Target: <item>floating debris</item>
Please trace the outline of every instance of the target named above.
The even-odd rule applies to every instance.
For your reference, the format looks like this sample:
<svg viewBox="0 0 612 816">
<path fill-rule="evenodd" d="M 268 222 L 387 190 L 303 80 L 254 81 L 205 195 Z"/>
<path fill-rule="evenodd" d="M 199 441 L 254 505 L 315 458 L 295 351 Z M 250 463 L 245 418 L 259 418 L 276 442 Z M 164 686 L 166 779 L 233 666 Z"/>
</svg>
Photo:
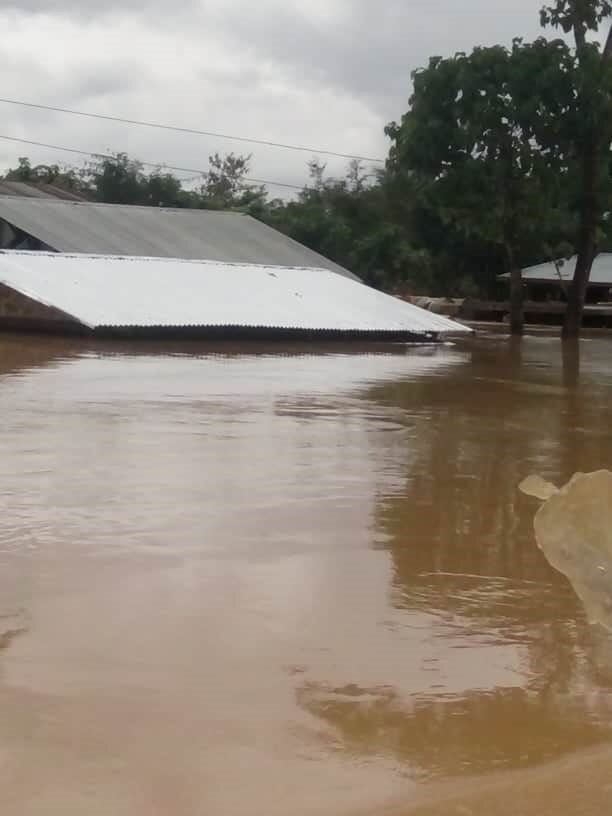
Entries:
<svg viewBox="0 0 612 816">
<path fill-rule="evenodd" d="M 546 501 L 554 495 L 560 490 L 553 484 L 536 475 L 532 475 L 523 480 L 519 486 L 520 491 L 529 496 L 537 498 L 542 501 Z"/>
<path fill-rule="evenodd" d="M 519 488 L 523 493 L 537 498 L 544 502 L 533 520 L 537 543 L 551 565 L 568 578 L 584 606 L 589 622 L 604 627 L 608 632 L 612 632 L 612 472 L 603 470 L 588 474 L 576 473 L 567 485 L 559 489 L 537 476 L 532 476 L 522 482 Z"/>
<path fill-rule="evenodd" d="M 10 646 L 14 639 L 28 631 L 27 616 L 22 611 L 14 613 L 8 613 L 0 614 L 0 651 L 6 649 Z"/>
</svg>

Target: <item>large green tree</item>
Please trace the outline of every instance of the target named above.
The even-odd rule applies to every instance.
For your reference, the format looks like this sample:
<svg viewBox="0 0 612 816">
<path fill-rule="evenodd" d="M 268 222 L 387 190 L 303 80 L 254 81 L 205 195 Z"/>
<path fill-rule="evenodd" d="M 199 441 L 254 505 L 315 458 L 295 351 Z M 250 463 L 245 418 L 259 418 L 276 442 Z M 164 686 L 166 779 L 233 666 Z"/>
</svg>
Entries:
<svg viewBox="0 0 612 816">
<path fill-rule="evenodd" d="M 562 29 L 566 34 L 573 33 L 575 48 L 575 59 L 572 68 L 575 97 L 560 121 L 559 141 L 563 143 L 570 163 L 575 168 L 577 197 L 574 205 L 579 219 L 575 241 L 577 259 L 573 280 L 569 290 L 568 303 L 563 331 L 565 337 L 577 337 L 580 331 L 587 288 L 593 262 L 598 252 L 605 225 L 604 218 L 608 208 L 610 195 L 612 124 L 612 28 L 603 46 L 589 39 L 589 32 L 596 32 L 612 14 L 612 2 L 608 0 L 557 0 L 551 5 L 545 6 L 541 12 L 542 24 Z"/>
<path fill-rule="evenodd" d="M 526 246 L 539 243 L 542 252 L 567 216 L 562 180 L 563 158 L 551 135 L 572 97 L 571 78 L 567 70 L 572 57 L 563 41 L 548 42 L 542 39 L 528 45 L 516 40 L 510 50 L 498 45 L 445 59 L 434 57 L 427 68 L 416 72 L 410 107 L 399 124 L 393 122 L 386 130 L 392 141 L 388 167 L 390 174 L 415 186 L 424 205 L 437 214 L 448 230 L 457 231 L 500 254 L 511 277 L 511 321 L 513 333 L 523 332 L 522 291 L 520 257 Z"/>
</svg>

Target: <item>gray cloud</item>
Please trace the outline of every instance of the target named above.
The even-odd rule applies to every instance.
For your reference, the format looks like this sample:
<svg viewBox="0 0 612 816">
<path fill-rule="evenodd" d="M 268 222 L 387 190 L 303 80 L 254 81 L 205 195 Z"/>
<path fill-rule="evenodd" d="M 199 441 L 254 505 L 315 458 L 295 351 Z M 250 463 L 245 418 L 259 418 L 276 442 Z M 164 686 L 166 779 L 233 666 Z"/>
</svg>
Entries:
<svg viewBox="0 0 612 816">
<path fill-rule="evenodd" d="M 513 0 L 492 4 L 486 0 L 465 0 L 461 4 L 451 0 L 385 0 L 381 4 L 368 0 L 351 0 L 350 4 L 338 2 L 339 14 L 321 23 L 304 14 L 300 5 L 269 0 L 263 4 L 233 4 L 221 13 L 219 22 L 227 37 L 233 39 L 236 47 L 257 55 L 258 59 L 274 61 L 280 71 L 286 71 L 295 79 L 313 86 L 326 85 L 366 99 L 380 113 L 390 113 L 408 102 L 412 70 L 426 64 L 431 55 L 447 55 L 481 44 L 510 41 L 516 35 L 532 38 L 540 33 L 537 10 L 532 0 Z"/>
<path fill-rule="evenodd" d="M 146 82 L 149 75 L 147 67 L 134 60 L 122 59 L 110 65 L 104 63 L 87 65 L 80 73 L 67 76 L 63 84 L 62 92 L 65 97 L 71 99 L 86 99 L 93 101 L 100 97 L 106 97 L 126 92 L 127 90 L 141 88 Z"/>
<path fill-rule="evenodd" d="M 130 13 L 154 9 L 167 14 L 169 9 L 168 3 L 162 0 L 103 0 L 56 0 L 5 0 L 0 0 L 0 12 L 5 11 L 18 12 L 25 15 L 31 14 L 60 15 L 70 14 L 76 19 L 104 18 L 111 13 L 123 12 Z M 201 5 L 197 0 L 175 0 L 171 8 L 173 13 L 188 11 L 197 11 Z"/>
<path fill-rule="evenodd" d="M 511 41 L 514 35 L 538 36 L 538 2 L 527 0 L 379 0 L 258 0 L 175 0 L 173 4 L 160 0 L 24 0 L 0 1 L 0 26 L 9 33 L 0 47 L 0 63 L 8 96 L 32 101 L 280 141 L 329 147 L 340 151 L 384 156 L 387 149 L 383 125 L 405 112 L 411 85 L 410 74 L 433 54 L 448 54 L 480 44 Z M 122 149 L 154 161 L 201 167 L 210 152 L 229 150 L 254 153 L 253 176 L 303 183 L 308 155 L 247 146 L 234 143 L 3 107 L 3 133 L 95 151 Z M 14 162 L 27 148 L 7 147 L 0 142 L 0 167 Z M 40 148 L 35 160 L 56 161 L 58 156 Z M 330 160 L 330 171 L 341 172 L 345 162 Z"/>
</svg>

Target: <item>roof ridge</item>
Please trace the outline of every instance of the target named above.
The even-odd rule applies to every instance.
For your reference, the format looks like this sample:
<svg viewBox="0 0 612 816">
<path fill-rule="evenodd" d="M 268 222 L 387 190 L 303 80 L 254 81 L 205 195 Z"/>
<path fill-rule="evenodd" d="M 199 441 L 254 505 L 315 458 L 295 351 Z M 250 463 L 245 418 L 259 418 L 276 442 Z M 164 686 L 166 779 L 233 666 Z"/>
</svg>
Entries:
<svg viewBox="0 0 612 816">
<path fill-rule="evenodd" d="M 141 204 L 114 203 L 60 198 L 50 196 L 46 198 L 36 198 L 25 195 L 7 195 L 0 193 L 0 200 L 15 201 L 25 201 L 30 202 L 34 201 L 62 205 L 68 205 L 107 208 L 124 208 L 144 210 L 148 212 L 169 212 L 184 213 L 205 212 L 208 214 L 248 217 L 246 213 L 229 210 L 222 210 L 211 208 L 181 207 L 175 207 L 157 206 Z M 8 183 L 18 183 L 23 184 L 23 182 L 5 182 Z M 36 188 L 36 184 L 31 186 Z"/>
<path fill-rule="evenodd" d="M 257 263 L 242 261 L 226 261 L 210 259 L 194 259 L 174 257 L 148 256 L 117 254 L 67 252 L 56 252 L 28 250 L 0 249 L 0 256 L 15 257 L 47 257 L 55 260 L 84 258 L 93 260 L 108 261 L 143 262 L 193 264 L 200 265 L 234 267 L 243 267 L 261 269 L 284 270 L 303 270 L 329 272 L 333 271 L 321 266 L 312 266 L 281 264 Z"/>
</svg>

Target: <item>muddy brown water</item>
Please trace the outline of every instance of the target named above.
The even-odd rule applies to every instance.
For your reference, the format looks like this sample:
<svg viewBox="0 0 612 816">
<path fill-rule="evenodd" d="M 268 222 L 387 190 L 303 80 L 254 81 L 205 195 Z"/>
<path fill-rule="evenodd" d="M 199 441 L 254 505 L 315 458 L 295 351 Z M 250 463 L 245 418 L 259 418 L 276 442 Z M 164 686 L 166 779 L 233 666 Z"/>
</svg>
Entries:
<svg viewBox="0 0 612 816">
<path fill-rule="evenodd" d="M 532 522 L 537 503 L 519 494 L 517 484 L 532 472 L 562 484 L 576 471 L 612 467 L 612 340 L 596 339 L 565 347 L 552 337 L 527 338 L 521 345 L 493 335 L 437 348 L 348 353 L 344 350 L 287 351 L 105 345 L 0 335 L 0 501 L 0 811 L 5 816 L 342 816 L 350 814 L 539 814 L 600 816 L 612 795 L 612 678 L 594 658 L 593 637 L 578 598 L 536 547 Z"/>
</svg>

